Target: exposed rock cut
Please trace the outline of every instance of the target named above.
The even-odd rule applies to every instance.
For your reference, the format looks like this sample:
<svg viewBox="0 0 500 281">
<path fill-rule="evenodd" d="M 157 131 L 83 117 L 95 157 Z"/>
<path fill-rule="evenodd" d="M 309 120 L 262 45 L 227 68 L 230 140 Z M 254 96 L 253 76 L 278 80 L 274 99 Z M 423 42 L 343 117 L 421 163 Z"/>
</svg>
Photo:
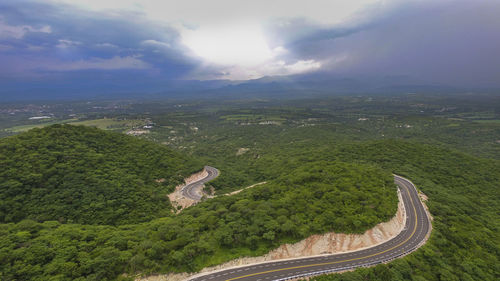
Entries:
<svg viewBox="0 0 500 281">
<path fill-rule="evenodd" d="M 251 149 L 247 148 L 239 148 L 237 152 L 236 153 L 237 156 L 242 155 L 249 151 Z"/>
<path fill-rule="evenodd" d="M 374 246 L 384 242 L 396 236 L 402 231 L 406 217 L 404 206 L 401 196 L 398 191 L 399 202 L 397 214 L 389 221 L 381 223 L 368 230 L 363 235 L 355 234 L 345 234 L 332 232 L 320 235 L 313 235 L 303 240 L 293 244 L 284 244 L 264 256 L 268 260 L 284 259 L 326 254 L 340 253 L 359 250 L 365 248 Z"/>
<path fill-rule="evenodd" d="M 181 211 L 183 209 L 193 205 L 197 203 L 198 202 L 194 200 L 186 197 L 182 195 L 182 191 L 181 191 L 183 187 L 193 182 L 198 181 L 208 176 L 208 172 L 204 169 L 203 170 L 199 172 L 192 175 L 184 180 L 185 183 L 180 185 L 176 186 L 175 191 L 168 195 L 168 197 L 174 208 L 177 212 Z"/>
</svg>

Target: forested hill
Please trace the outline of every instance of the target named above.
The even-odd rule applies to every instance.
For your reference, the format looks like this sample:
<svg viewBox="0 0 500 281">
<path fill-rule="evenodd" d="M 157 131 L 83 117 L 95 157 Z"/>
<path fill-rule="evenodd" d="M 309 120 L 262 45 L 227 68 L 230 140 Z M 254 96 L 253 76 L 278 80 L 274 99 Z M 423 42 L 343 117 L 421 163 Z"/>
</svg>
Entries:
<svg viewBox="0 0 500 281">
<path fill-rule="evenodd" d="M 151 142 L 120 134 L 83 126 L 56 125 L 40 129 L 35 129 L 19 135 L 0 140 L 0 208 L 0 222 L 16 222 L 27 218 L 39 221 L 54 220 L 87 224 L 122 224 L 148 221 L 153 218 L 168 215 L 171 207 L 166 194 L 186 176 L 202 168 L 202 164 L 168 148 Z"/>
</svg>

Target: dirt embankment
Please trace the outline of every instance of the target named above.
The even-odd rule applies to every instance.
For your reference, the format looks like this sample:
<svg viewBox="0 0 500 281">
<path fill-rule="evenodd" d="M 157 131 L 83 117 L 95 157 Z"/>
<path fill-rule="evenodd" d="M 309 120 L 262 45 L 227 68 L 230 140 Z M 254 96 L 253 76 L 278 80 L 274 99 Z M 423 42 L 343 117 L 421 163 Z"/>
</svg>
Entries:
<svg viewBox="0 0 500 281">
<path fill-rule="evenodd" d="M 260 185 L 268 183 L 265 180 L 264 182 L 260 182 L 246 187 L 242 189 L 237 190 L 229 193 L 223 195 L 229 196 L 237 194 L 244 190 Z"/>
<path fill-rule="evenodd" d="M 418 191 L 419 196 L 422 202 L 424 202 L 423 206 L 424 206 L 425 209 L 430 220 L 433 221 L 433 217 L 430 212 L 428 207 L 425 203 L 427 200 L 428 202 L 428 196 L 423 193 L 424 192 Z M 432 225 L 431 226 L 432 228 Z"/>
<path fill-rule="evenodd" d="M 182 191 L 181 191 L 183 187 L 193 182 L 198 181 L 208 176 L 207 170 L 203 169 L 203 170 L 197 173 L 196 173 L 185 179 L 184 178 L 185 183 L 180 185 L 176 186 L 175 191 L 168 195 L 168 197 L 174 208 L 178 212 L 185 208 L 186 208 L 193 205 L 197 203 L 197 201 L 186 197 L 182 195 Z"/>
<path fill-rule="evenodd" d="M 291 244 L 284 244 L 265 255 L 257 257 L 248 257 L 236 259 L 220 265 L 206 268 L 198 273 L 204 273 L 226 269 L 239 266 L 265 262 L 277 260 L 299 258 L 318 255 L 349 252 L 375 246 L 393 238 L 399 234 L 403 229 L 406 218 L 406 214 L 403 201 L 399 190 L 398 195 L 399 200 L 397 213 L 390 221 L 381 223 L 368 230 L 363 234 L 345 234 L 332 232 L 320 235 L 313 235 L 301 241 Z M 135 280 L 146 281 L 179 281 L 184 280 L 196 274 L 179 273 L 181 274 L 172 274 L 151 276 L 142 278 Z"/>
<path fill-rule="evenodd" d="M 168 197 L 173 206 L 176 213 L 178 213 L 185 208 L 192 206 L 199 202 L 190 198 L 183 196 L 182 192 L 182 188 L 187 185 L 191 183 L 199 180 L 204 178 L 209 175 L 205 168 L 203 170 L 184 179 L 185 183 L 180 185 L 176 186 L 175 191 L 168 195 Z M 268 182 L 261 182 L 249 186 L 242 189 L 231 192 L 232 193 L 222 194 L 225 196 L 230 196 L 238 193 L 244 190 L 260 185 L 267 183 Z M 208 198 L 212 198 L 217 197 L 216 195 L 203 194 Z M 212 188 L 210 193 L 213 194 L 215 193 L 215 190 Z M 158 179 L 157 182 L 161 182 L 166 179 Z M 203 190 L 198 191 L 203 193 Z"/>
<path fill-rule="evenodd" d="M 363 234 L 345 234 L 332 232 L 320 235 L 314 235 L 294 244 L 285 244 L 265 255 L 266 260 L 282 259 L 316 255 L 339 253 L 359 250 L 365 248 L 374 246 L 384 242 L 398 235 L 402 231 L 406 219 L 406 215 L 402 198 L 398 191 L 399 202 L 397 214 L 389 221 L 381 223 L 368 230 Z"/>
</svg>

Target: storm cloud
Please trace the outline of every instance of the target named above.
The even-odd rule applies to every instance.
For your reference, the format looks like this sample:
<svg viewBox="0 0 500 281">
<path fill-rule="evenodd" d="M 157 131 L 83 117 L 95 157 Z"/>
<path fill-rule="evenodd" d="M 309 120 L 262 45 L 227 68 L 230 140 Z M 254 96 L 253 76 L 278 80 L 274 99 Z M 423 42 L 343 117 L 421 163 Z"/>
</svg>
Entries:
<svg viewBox="0 0 500 281">
<path fill-rule="evenodd" d="M 122 87 L 154 85 L 160 90 L 172 81 L 198 79 L 252 79 L 268 76 L 282 76 L 306 73 L 322 75 L 379 77 L 388 76 L 402 76 L 424 83 L 473 87 L 500 87 L 500 2 L 483 0 L 475 1 L 452 0 L 434 1 L 367 0 L 363 1 L 258 1 L 235 4 L 236 1 L 189 1 L 181 4 L 176 1 L 24 1 L 3 0 L 0 6 L 0 80 L 4 92 L 29 87 L 56 87 L 94 83 L 95 87 Z"/>
</svg>

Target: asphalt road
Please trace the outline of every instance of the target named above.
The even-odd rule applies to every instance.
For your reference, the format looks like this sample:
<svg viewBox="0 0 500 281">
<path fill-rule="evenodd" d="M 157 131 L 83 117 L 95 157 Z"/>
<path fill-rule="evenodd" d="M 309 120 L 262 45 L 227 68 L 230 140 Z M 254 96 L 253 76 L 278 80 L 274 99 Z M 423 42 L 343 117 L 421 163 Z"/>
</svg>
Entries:
<svg viewBox="0 0 500 281">
<path fill-rule="evenodd" d="M 201 190 L 206 182 L 208 182 L 216 178 L 219 174 L 219 170 L 213 167 L 207 166 L 205 166 L 205 170 L 207 171 L 208 175 L 204 178 L 197 181 L 189 184 L 185 186 L 181 189 L 182 195 L 188 198 L 198 201 L 202 198 L 202 194 Z"/>
<path fill-rule="evenodd" d="M 341 271 L 359 267 L 365 267 L 393 260 L 415 250 L 425 241 L 426 237 L 431 230 L 429 218 L 420 200 L 415 186 L 408 180 L 402 177 L 395 175 L 395 182 L 399 187 L 404 203 L 407 216 L 405 226 L 401 233 L 392 239 L 385 242 L 374 247 L 347 253 L 309 257 L 305 258 L 293 259 L 263 263 L 239 267 L 202 275 L 195 276 L 188 280 L 195 281 L 230 281 L 234 280 L 243 281 L 255 281 L 284 280 L 308 276 L 317 275 Z"/>
</svg>

